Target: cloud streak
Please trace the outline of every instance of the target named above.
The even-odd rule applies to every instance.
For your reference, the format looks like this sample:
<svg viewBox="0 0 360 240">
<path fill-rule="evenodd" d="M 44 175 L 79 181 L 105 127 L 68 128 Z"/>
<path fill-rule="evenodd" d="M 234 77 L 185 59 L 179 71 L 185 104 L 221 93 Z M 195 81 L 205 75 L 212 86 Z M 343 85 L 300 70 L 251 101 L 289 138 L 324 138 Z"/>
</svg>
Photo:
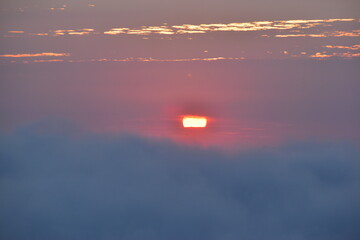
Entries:
<svg viewBox="0 0 360 240">
<path fill-rule="evenodd" d="M 23 60 L 18 62 L 27 63 L 41 63 L 62 62 L 76 63 L 85 62 L 201 62 L 222 61 L 238 61 L 245 60 L 245 58 L 243 57 L 234 58 L 228 57 L 219 57 L 197 58 L 191 58 L 167 59 L 149 58 L 145 58 L 137 57 L 139 58 L 134 58 L 130 57 L 132 58 L 121 58 L 123 59 L 117 58 L 119 59 L 113 58 L 109 58 L 87 59 L 69 59 L 65 60 L 65 59 L 37 60 Z M 18 63 L 15 61 L 9 61 L 12 63 Z M 22 57 L 17 57 L 20 58 Z"/>
<path fill-rule="evenodd" d="M 345 58 L 349 58 L 360 57 L 360 53 L 353 53 L 349 52 L 341 53 L 327 53 L 326 51 L 324 52 L 318 52 L 314 54 L 309 56 L 311 58 L 317 58 L 321 59 L 328 58 L 336 57 Z"/>
<path fill-rule="evenodd" d="M 125 34 L 145 35 L 156 34 L 199 34 L 215 32 L 241 32 L 254 31 L 277 30 L 304 29 L 308 29 L 316 27 L 324 26 L 331 23 L 338 22 L 348 22 L 355 21 L 355 19 L 323 19 L 319 20 L 296 20 L 274 21 L 258 21 L 252 22 L 234 23 L 230 23 L 224 24 L 225 23 L 206 24 L 188 24 L 168 26 L 158 26 L 142 27 L 138 29 L 122 28 L 113 28 L 109 30 L 104 32 L 104 34 L 112 35 Z"/>
<path fill-rule="evenodd" d="M 335 37 L 359 37 L 360 35 L 360 30 L 353 30 L 351 31 L 341 31 L 325 32 L 317 34 L 278 34 L 274 36 L 280 38 L 295 37 L 309 37 L 316 38 Z"/>
<path fill-rule="evenodd" d="M 356 21 L 356 19 L 351 18 L 347 19 L 324 19 L 302 20 L 263 21 L 245 22 L 221 23 L 199 24 L 166 25 L 156 26 L 143 26 L 138 28 L 120 27 L 112 28 L 101 33 L 107 35 L 167 35 L 198 34 L 203 34 L 217 32 L 246 32 L 276 30 L 280 31 L 289 30 L 303 30 L 322 27 L 333 27 L 333 24 L 338 23 L 347 23 Z M 75 30 L 71 29 L 65 30 L 61 29 L 49 31 L 47 34 L 50 36 L 79 35 L 99 34 L 100 33 L 91 28 L 86 28 L 84 29 L 79 29 Z M 352 34 L 340 31 L 332 34 L 338 36 L 357 36 L 358 31 L 356 29 Z M 305 37 L 303 36 L 317 37 L 321 36 L 321 34 L 286 34 L 290 37 Z M 17 34 L 24 33 L 24 31 L 9 31 L 7 32 Z M 43 36 L 45 33 L 29 33 L 32 35 L 36 35 Z M 277 37 L 286 36 L 278 33 Z"/>
<path fill-rule="evenodd" d="M 339 45 L 328 45 L 324 46 L 324 48 L 333 49 L 340 49 L 355 50 L 360 50 L 360 45 L 345 46 Z"/>
<path fill-rule="evenodd" d="M 0 57 L 7 58 L 24 58 L 41 57 L 59 57 L 70 56 L 70 54 L 68 53 L 58 53 L 48 52 L 44 52 L 42 53 L 37 53 L 29 54 L 25 53 L 21 54 L 8 54 L 0 55 Z"/>
<path fill-rule="evenodd" d="M 110 28 L 108 22 L 101 27 L 83 24 L 49 29 L 41 28 L 31 31 L 31 28 L 18 28 L 14 27 L 5 32 L 3 36 L 4 45 L 12 50 L 14 43 L 17 47 L 24 46 L 28 43 L 34 46 L 31 51 L 39 52 L 44 51 L 42 43 L 47 42 L 53 46 L 63 46 L 62 51 L 70 53 L 73 59 L 66 59 L 74 62 L 80 61 L 205 61 L 224 58 L 229 60 L 250 59 L 269 59 L 312 58 L 316 53 L 324 51 L 324 46 L 329 45 L 345 46 L 350 44 L 356 45 L 355 39 L 360 36 L 358 19 L 352 18 L 336 18 L 332 19 L 312 19 L 306 20 L 302 19 L 269 21 L 235 22 L 226 23 L 218 22 L 197 24 L 193 23 L 175 24 L 164 23 L 159 25 L 150 25 L 133 24 Z M 356 52 L 352 54 L 337 54 L 341 58 L 357 58 Z M 340 41 L 331 44 L 328 39 L 336 39 Z M 161 49 L 155 50 L 155 45 L 162 45 Z M 226 39 L 233 39 L 225 44 Z M 95 47 L 95 41 L 100 47 Z M 110 25 L 117 26 L 118 22 Z M 15 37 L 18 41 L 12 41 Z M 288 38 L 293 38 L 290 42 Z M 289 43 L 293 41 L 297 43 Z"/>
</svg>

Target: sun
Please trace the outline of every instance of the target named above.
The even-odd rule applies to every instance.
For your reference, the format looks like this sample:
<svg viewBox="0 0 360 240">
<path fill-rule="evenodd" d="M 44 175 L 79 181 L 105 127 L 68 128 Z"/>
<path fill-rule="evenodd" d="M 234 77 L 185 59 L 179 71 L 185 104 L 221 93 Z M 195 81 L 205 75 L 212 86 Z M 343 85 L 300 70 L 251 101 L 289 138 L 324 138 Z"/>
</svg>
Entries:
<svg viewBox="0 0 360 240">
<path fill-rule="evenodd" d="M 207 124 L 207 119 L 206 117 L 198 116 L 184 116 L 182 119 L 183 127 L 186 128 L 205 128 Z"/>
</svg>

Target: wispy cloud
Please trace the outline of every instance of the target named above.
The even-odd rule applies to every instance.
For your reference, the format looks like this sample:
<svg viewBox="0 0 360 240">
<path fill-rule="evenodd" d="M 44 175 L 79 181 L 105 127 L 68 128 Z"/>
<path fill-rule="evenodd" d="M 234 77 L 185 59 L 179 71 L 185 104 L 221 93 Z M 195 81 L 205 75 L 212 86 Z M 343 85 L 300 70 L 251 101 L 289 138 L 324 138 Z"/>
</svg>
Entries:
<svg viewBox="0 0 360 240">
<path fill-rule="evenodd" d="M 324 48 L 335 49 L 341 49 L 356 50 L 360 50 L 360 45 L 345 46 L 339 45 L 328 45 L 324 46 Z"/>
<path fill-rule="evenodd" d="M 54 11 L 63 11 L 67 9 L 65 8 L 69 7 L 65 4 L 60 7 L 52 7 L 47 10 Z"/>
<path fill-rule="evenodd" d="M 355 30 L 351 31 L 337 31 L 333 32 L 331 36 L 340 37 L 359 37 L 360 35 L 360 30 Z"/>
<path fill-rule="evenodd" d="M 341 53 L 332 53 L 322 52 L 318 52 L 314 54 L 309 56 L 309 57 L 313 58 L 317 58 L 321 59 L 328 58 L 336 57 L 345 58 L 349 58 L 360 57 L 360 53 L 353 53 L 349 52 Z"/>
<path fill-rule="evenodd" d="M 33 33 L 30 35 L 39 36 L 47 36 L 50 34 L 46 33 Z"/>
<path fill-rule="evenodd" d="M 104 34 L 111 35 L 125 34 L 136 35 L 143 35 L 158 34 L 162 34 L 169 35 L 177 33 L 168 26 L 145 26 L 139 29 L 123 28 L 113 28 L 109 30 L 104 32 Z"/>
<path fill-rule="evenodd" d="M 171 59 L 167 59 L 147 58 L 135 58 L 115 59 L 101 59 L 98 61 L 125 61 L 144 62 L 180 62 L 199 61 L 210 61 L 229 60 L 243 60 L 246 58 L 242 57 L 235 58 L 227 57 L 211 57 L 207 58 L 189 58 Z"/>
<path fill-rule="evenodd" d="M 234 58 L 228 57 L 219 57 L 197 58 L 186 58 L 170 59 L 148 58 L 140 58 L 142 57 L 135 58 L 129 57 L 131 58 L 107 58 L 85 59 L 66 59 L 68 60 L 62 59 L 40 60 L 28 60 L 20 61 L 20 63 L 40 63 L 61 62 L 68 62 L 72 63 L 83 62 L 182 62 L 203 61 L 207 61 L 205 62 L 214 61 L 220 61 L 229 60 L 234 61 L 245 60 L 245 58 L 243 57 Z M 12 63 L 16 63 L 17 62 L 11 61 Z"/>
<path fill-rule="evenodd" d="M 20 58 L 37 57 L 57 57 L 70 56 L 70 53 L 59 53 L 47 52 L 43 52 L 43 53 L 23 54 L 8 54 L 0 55 L 0 57 L 7 58 Z"/>
<path fill-rule="evenodd" d="M 62 59 L 52 59 L 50 60 L 33 60 L 33 62 L 37 63 L 41 63 L 56 62 L 64 62 L 64 60 Z"/>
<path fill-rule="evenodd" d="M 99 29 L 92 26 L 42 30 L 32 32 L 27 29 L 12 28 L 5 32 L 3 37 L 18 38 L 22 41 L 34 41 L 47 39 L 55 44 L 61 44 L 66 40 L 65 46 L 70 48 L 63 50 L 75 54 L 77 58 L 71 59 L 67 58 L 66 61 L 141 61 L 145 62 L 156 61 L 206 61 L 256 59 L 313 58 L 323 59 L 333 57 L 334 53 L 324 53 L 325 48 L 330 52 L 342 49 L 352 51 L 359 50 L 357 45 L 349 46 L 347 41 L 360 36 L 360 23 L 357 19 L 345 18 L 343 19 L 328 19 L 264 21 L 222 23 L 186 24 L 173 25 L 166 23 L 151 26 L 127 27 L 119 27 Z M 70 56 L 65 53 L 3 54 L 2 58 L 56 57 Z M 115 52 L 110 49 L 110 42 L 114 41 L 113 36 L 123 44 L 128 46 L 128 51 Z M 85 44 L 85 41 L 92 41 L 91 39 L 102 36 L 99 40 L 99 44 L 104 46 L 104 51 L 97 49 L 87 49 L 92 44 Z M 164 41 L 167 50 L 154 51 L 152 47 L 153 41 L 142 41 L 149 40 Z M 239 45 L 235 41 L 224 47 L 223 40 L 224 35 L 234 38 L 242 38 L 244 44 Z M 205 47 L 197 44 L 205 41 L 203 36 L 214 38 L 213 45 L 206 47 L 210 52 L 204 51 Z M 297 38 L 299 48 L 295 49 L 294 45 L 290 45 L 280 38 Z M 355 53 L 338 53 L 335 57 L 346 58 L 357 57 Z M 173 41 L 180 50 L 175 53 L 166 42 Z M 339 40 L 336 44 L 330 43 L 327 38 L 338 38 Z M 284 46 L 280 49 L 275 48 L 277 41 L 283 42 Z M 77 41 L 73 41 L 73 38 L 83 39 L 84 45 Z M 37 52 L 43 51 L 42 47 L 31 50 Z M 4 41 L 10 43 L 10 38 Z M 138 44 L 144 44 L 139 49 Z M 305 55 L 299 52 L 308 52 Z M 15 60 L 19 62 L 24 60 Z M 247 44 L 251 42 L 255 44 Z M 3 61 L 11 61 L 8 59 Z"/>
<path fill-rule="evenodd" d="M 280 38 L 295 37 L 311 37 L 316 38 L 327 37 L 327 35 L 323 34 L 279 34 L 274 36 Z"/>
<path fill-rule="evenodd" d="M 212 32 L 227 32 L 232 31 L 239 32 L 252 31 L 275 30 L 303 29 L 312 28 L 318 26 L 323 26 L 329 23 L 338 22 L 349 21 L 353 21 L 356 19 L 326 19 L 322 20 L 296 20 L 274 21 L 265 21 L 245 22 L 241 23 L 215 24 L 204 24 L 194 25 L 188 24 L 171 26 L 179 31 L 186 31 L 184 32 L 176 32 L 179 33 L 190 33 L 195 30 L 197 34 L 198 33 L 203 32 L 203 33 Z"/>
<path fill-rule="evenodd" d="M 8 31 L 8 33 L 19 34 L 25 33 L 23 32 L 25 31 L 15 30 L 12 30 Z"/>
<path fill-rule="evenodd" d="M 223 24 L 225 23 L 203 24 L 188 24 L 168 26 L 144 26 L 140 28 L 135 29 L 127 28 L 113 28 L 109 30 L 104 32 L 104 34 L 114 35 L 121 34 L 135 34 L 139 35 L 160 34 L 200 34 L 212 32 L 240 32 L 253 31 L 276 30 L 303 29 L 307 29 L 312 28 L 318 26 L 324 26 L 330 23 L 339 22 L 348 22 L 356 20 L 354 19 L 324 19 L 322 20 L 296 20 L 274 21 L 257 21 L 253 22 L 231 23 Z"/>
<path fill-rule="evenodd" d="M 340 21 L 354 21 L 354 19 L 330 19 L 326 20 L 297 20 L 275 21 L 263 21 L 247 22 L 239 23 L 217 24 L 208 24 L 192 25 L 188 24 L 173 26 L 173 28 L 177 29 L 177 33 L 196 33 L 219 32 L 240 32 L 253 31 L 276 30 L 303 29 L 313 28 L 314 27 L 324 25 L 327 23 L 330 23 Z"/>
<path fill-rule="evenodd" d="M 315 38 L 332 37 L 359 37 L 360 35 L 360 30 L 353 30 L 351 31 L 340 31 L 326 32 L 315 34 L 278 34 L 274 36 L 280 38 L 293 37 L 311 37 Z"/>
<path fill-rule="evenodd" d="M 304 20 L 293 20 L 271 21 L 262 21 L 230 23 L 191 24 L 174 25 L 146 26 L 142 26 L 137 28 L 121 27 L 112 28 L 101 33 L 108 35 L 163 35 L 186 34 L 202 34 L 216 32 L 242 32 L 255 31 L 278 30 L 294 30 L 298 31 L 302 29 L 309 29 L 317 27 L 327 27 L 337 22 L 351 22 L 357 20 L 352 18 L 348 19 L 326 19 Z M 68 35 L 87 35 L 97 33 L 95 29 L 89 28 L 84 29 L 68 30 L 53 30 L 48 32 L 49 35 L 57 36 Z M 280 34 L 275 37 L 325 37 L 325 34 Z M 339 31 L 332 34 L 335 36 L 359 36 L 359 32 L 356 30 L 352 32 L 343 32 Z M 32 33 L 32 35 L 42 35 L 44 34 Z"/>
<path fill-rule="evenodd" d="M 83 28 L 85 29 L 81 29 L 71 30 L 73 29 L 67 30 L 56 30 L 51 32 L 53 36 L 54 35 L 56 36 L 69 35 L 88 35 L 93 32 L 94 32 L 94 29 L 88 28 Z"/>
</svg>

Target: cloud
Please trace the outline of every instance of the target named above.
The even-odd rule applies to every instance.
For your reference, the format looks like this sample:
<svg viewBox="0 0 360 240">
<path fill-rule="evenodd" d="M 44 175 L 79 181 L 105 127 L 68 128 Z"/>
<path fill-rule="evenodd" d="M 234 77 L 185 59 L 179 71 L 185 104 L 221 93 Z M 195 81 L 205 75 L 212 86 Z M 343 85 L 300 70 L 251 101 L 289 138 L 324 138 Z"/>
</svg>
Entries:
<svg viewBox="0 0 360 240">
<path fill-rule="evenodd" d="M 317 19 L 315 20 L 295 20 L 273 21 L 257 21 L 251 22 L 229 23 L 198 24 L 187 24 L 168 26 L 143 26 L 139 29 L 121 28 L 113 28 L 109 30 L 103 33 L 109 35 L 128 34 L 140 35 L 161 34 L 195 34 L 217 32 L 242 32 L 253 31 L 276 30 L 306 29 L 315 28 L 313 27 L 329 26 L 329 24 L 337 22 L 351 22 L 356 19 Z"/>
<path fill-rule="evenodd" d="M 326 25 L 327 24 L 335 22 L 350 22 L 356 19 L 322 19 L 320 20 L 295 20 L 273 21 L 261 21 L 249 22 L 235 23 L 221 24 L 223 23 L 215 24 L 203 24 L 195 25 L 187 24 L 175 26 L 172 26 L 173 28 L 185 31 L 203 31 L 204 33 L 209 32 L 218 32 L 216 31 L 225 32 L 240 32 L 253 31 L 276 30 L 303 29 L 307 29 Z"/>
<path fill-rule="evenodd" d="M 328 45 L 324 46 L 324 48 L 335 49 L 340 49 L 355 50 L 360 50 L 360 45 L 345 46 L 339 45 Z"/>
<path fill-rule="evenodd" d="M 316 38 L 335 37 L 359 37 L 360 35 L 360 30 L 354 30 L 350 31 L 343 31 L 325 32 L 317 34 L 280 34 L 274 36 L 280 38 L 293 37 L 309 37 Z"/>
<path fill-rule="evenodd" d="M 1 186 L 0 215 L 2 220 L 0 239 L 105 239 L 215 239 L 295 239 L 327 239 L 357 239 L 360 233 L 357 224 L 360 220 L 360 181 L 359 150 L 346 144 L 292 143 L 272 149 L 254 149 L 231 155 L 212 149 L 204 149 L 180 146 L 167 141 L 156 141 L 133 136 L 104 136 L 81 133 L 68 124 L 57 124 L 49 131 L 43 123 L 20 130 L 13 134 L 2 134 L 0 138 L 0 157 Z"/>
<path fill-rule="evenodd" d="M 14 30 L 12 30 L 10 31 L 7 32 L 10 33 L 20 34 L 24 33 L 24 31 Z"/>
<path fill-rule="evenodd" d="M 70 54 L 68 53 L 59 53 L 47 52 L 42 52 L 44 53 L 25 54 L 8 54 L 0 55 L 0 57 L 11 58 L 19 58 L 36 57 L 55 57 L 70 56 Z"/>
<path fill-rule="evenodd" d="M 236 61 L 245 60 L 245 58 L 243 57 L 234 58 L 224 57 L 219 57 L 197 58 L 193 58 L 167 59 L 147 58 L 143 58 L 137 57 L 139 58 L 121 58 L 123 59 L 115 58 L 101 58 L 97 59 L 79 60 L 71 60 L 73 59 L 65 60 L 61 59 L 41 60 L 34 60 L 30 61 L 28 60 L 24 61 L 20 61 L 20 62 L 25 63 L 38 63 L 65 62 L 75 63 L 84 62 L 193 62 L 193 61 L 197 62 L 206 61 L 204 62 L 215 61 Z M 15 61 L 11 61 L 11 63 L 20 63 Z"/>
<path fill-rule="evenodd" d="M 315 37 L 313 38 L 327 37 L 327 35 L 323 34 L 278 34 L 280 35 L 276 35 L 274 36 L 280 38 L 291 37 Z"/>
<path fill-rule="evenodd" d="M 52 59 L 50 60 L 34 60 L 31 62 L 38 63 L 42 63 L 57 62 L 64 62 L 64 60 L 60 59 Z"/>
<path fill-rule="evenodd" d="M 313 58 L 317 58 L 321 59 L 328 58 L 337 57 L 344 58 L 348 58 L 348 59 L 356 57 L 360 57 L 360 53 L 352 53 L 348 52 L 342 53 L 332 53 L 322 52 L 318 52 L 314 54 L 309 56 L 309 57 Z"/>
<path fill-rule="evenodd" d="M 292 20 L 270 21 L 237 22 L 227 23 L 190 24 L 173 25 L 145 26 L 131 28 L 125 27 L 120 27 L 112 28 L 101 33 L 106 35 L 163 35 L 186 34 L 203 34 L 217 32 L 247 32 L 276 30 L 282 32 L 288 30 L 306 30 L 316 28 L 318 29 L 322 27 L 335 27 L 335 24 L 344 23 L 349 25 L 356 21 L 356 19 L 332 19 Z M 84 29 L 69 29 L 65 30 L 63 29 L 51 30 L 46 34 L 51 37 L 55 36 L 74 35 L 80 35 L 101 34 L 93 28 L 86 28 Z M 320 34 L 277 34 L 276 37 L 319 37 L 334 36 L 338 37 L 349 36 L 355 37 L 359 35 L 358 30 L 354 30 L 353 32 L 337 31 L 332 33 Z M 31 35 L 35 35 L 44 36 L 44 33 L 28 33 Z M 8 31 L 8 33 L 26 33 L 23 31 Z"/>
<path fill-rule="evenodd" d="M 146 21 L 138 24 L 127 24 L 121 21 L 111 22 L 104 22 L 103 26 L 91 25 L 87 20 L 79 25 L 74 22 L 72 26 L 54 25 L 50 28 L 29 28 L 25 29 L 9 27 L 4 32 L 2 36 L 5 48 L 12 49 L 20 48 L 26 50 L 27 46 L 32 46 L 30 52 L 39 53 L 44 50 L 43 40 L 55 46 L 62 46 L 64 51 L 70 53 L 73 57 L 70 61 L 98 61 L 104 59 L 108 61 L 125 61 L 136 58 L 149 60 L 154 59 L 177 61 L 183 61 L 183 59 L 198 59 L 223 57 L 228 59 L 232 58 L 259 59 L 303 59 L 322 51 L 325 45 L 338 45 L 344 46 L 357 43 L 352 42 L 360 34 L 358 18 L 319 19 L 275 20 L 263 17 L 268 21 L 242 21 L 238 19 L 232 21 L 224 19 L 217 21 L 193 21 L 189 20 L 180 22 L 162 21 L 155 24 Z M 103 47 L 99 48 L 92 46 L 95 42 Z M 4 62 L 14 61 L 12 59 L 4 59 Z M 329 39 L 335 41 L 335 37 L 338 41 L 332 44 Z M 209 50 L 208 54 L 204 55 L 204 50 Z M 17 55 L 9 52 L 1 54 Z M 299 54 L 304 51 L 310 54 Z M 297 44 L 290 44 L 293 40 Z M 284 50 L 289 53 L 284 55 Z M 118 48 L 123 50 L 114 51 Z M 30 51 L 21 51 L 25 53 Z"/>
<path fill-rule="evenodd" d="M 85 29 L 80 29 L 72 30 L 74 29 L 62 30 L 63 29 L 52 31 L 53 36 L 62 36 L 67 34 L 68 35 L 88 35 L 92 33 L 94 33 L 94 29 L 88 28 L 83 28 Z"/>
</svg>

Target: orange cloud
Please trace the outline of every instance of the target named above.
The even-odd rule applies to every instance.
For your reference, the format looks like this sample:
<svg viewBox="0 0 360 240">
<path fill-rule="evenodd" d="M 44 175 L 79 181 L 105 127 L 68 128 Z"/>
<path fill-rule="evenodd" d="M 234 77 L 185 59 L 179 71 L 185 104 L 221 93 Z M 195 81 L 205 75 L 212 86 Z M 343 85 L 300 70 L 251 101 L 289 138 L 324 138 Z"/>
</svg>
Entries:
<svg viewBox="0 0 360 240">
<path fill-rule="evenodd" d="M 179 62 L 198 61 L 209 61 L 228 60 L 242 60 L 246 59 L 242 57 L 238 58 L 234 58 L 218 57 L 213 57 L 211 58 L 198 58 L 178 59 L 166 59 L 146 58 L 134 58 L 114 59 L 94 59 L 91 61 L 102 61 L 125 62 Z"/>
<path fill-rule="evenodd" d="M 296 20 L 274 21 L 257 21 L 253 22 L 231 23 L 223 24 L 225 23 L 203 24 L 188 24 L 168 26 L 144 26 L 140 28 L 133 29 L 127 28 L 113 28 L 109 30 L 104 32 L 104 34 L 112 35 L 123 34 L 147 35 L 152 34 L 195 34 L 213 32 L 227 32 L 231 31 L 236 32 L 252 31 L 275 30 L 303 29 L 312 28 L 318 26 L 326 26 L 330 23 L 336 22 L 353 21 L 356 19 L 319 19 L 317 20 Z M 312 37 L 317 37 L 315 33 Z"/>
<path fill-rule="evenodd" d="M 186 24 L 169 26 L 166 24 L 158 26 L 143 26 L 136 28 L 120 27 L 116 28 L 112 28 L 101 33 L 108 35 L 149 35 L 153 34 L 160 35 L 189 34 L 202 34 L 214 32 L 240 32 L 255 31 L 278 30 L 289 30 L 293 32 L 300 32 L 301 29 L 308 29 L 321 26 L 325 27 L 332 26 L 333 23 L 338 22 L 349 22 L 357 20 L 355 19 L 317 19 L 313 20 L 294 20 L 272 21 L 261 21 L 233 23 L 222 23 L 200 24 Z M 339 31 L 331 33 L 309 34 L 281 34 L 275 36 L 277 37 L 321 37 L 334 36 L 338 37 L 343 36 L 359 36 L 360 34 L 359 30 L 355 30 L 350 32 Z M 63 30 L 57 30 L 49 31 L 48 35 L 52 36 L 75 35 L 85 35 L 96 34 L 95 30 L 90 28 L 83 28 L 85 29 Z M 46 33 L 32 33 L 31 35 L 43 36 Z M 9 33 L 24 33 L 21 31 L 9 31 Z"/>
<path fill-rule="evenodd" d="M 325 48 L 334 49 L 343 49 L 356 50 L 360 50 L 360 45 L 347 46 L 335 45 L 328 45 L 324 46 Z"/>
<path fill-rule="evenodd" d="M 129 29 L 130 28 L 112 28 L 111 30 L 107 31 L 104 32 L 104 34 L 110 35 L 125 34 L 126 34 Z"/>
<path fill-rule="evenodd" d="M 85 29 L 81 29 L 71 30 L 73 29 L 67 30 L 56 30 L 52 31 L 55 36 L 69 35 L 88 35 L 94 32 L 94 29 L 88 28 L 83 28 Z"/>
<path fill-rule="evenodd" d="M 32 34 L 30 35 L 41 36 L 47 36 L 50 34 L 46 33 L 34 33 L 36 34 Z"/>
<path fill-rule="evenodd" d="M 290 34 L 276 35 L 274 36 L 280 38 L 293 37 L 315 37 L 313 38 L 320 37 L 359 37 L 360 35 L 360 30 L 355 30 L 348 32 L 342 31 L 326 32 L 319 34 Z"/>
<path fill-rule="evenodd" d="M 47 52 L 43 52 L 43 53 L 25 54 L 8 54 L 0 55 L 0 57 L 11 58 L 18 58 L 35 57 L 57 57 L 66 56 L 70 56 L 70 54 L 68 53 L 57 53 Z"/>
<path fill-rule="evenodd" d="M 171 26 L 181 32 L 176 33 L 185 33 L 183 31 L 189 31 L 186 33 L 191 33 L 192 30 L 195 33 L 201 33 L 221 31 L 235 31 L 239 32 L 244 31 L 250 31 L 273 30 L 277 30 L 300 29 L 305 29 L 312 28 L 318 26 L 325 25 L 329 23 L 340 21 L 353 21 L 356 19 L 325 19 L 323 20 L 296 20 L 274 21 L 257 21 L 253 22 L 233 23 L 224 24 L 220 23 L 214 24 L 203 24 L 195 25 L 187 24 Z"/>
<path fill-rule="evenodd" d="M 327 37 L 327 35 L 323 34 L 285 34 L 281 35 L 276 35 L 274 36 L 280 38 L 295 37 L 311 37 L 316 38 Z"/>
<path fill-rule="evenodd" d="M 316 54 L 309 56 L 312 58 L 326 58 L 333 57 L 333 55 L 324 53 L 316 52 L 318 53 L 314 53 Z"/>
<path fill-rule="evenodd" d="M 9 33 L 20 34 L 24 33 L 24 31 L 12 30 L 7 32 Z"/>
<path fill-rule="evenodd" d="M 360 53 L 352 53 L 348 52 L 344 53 L 331 53 L 321 52 L 317 52 L 316 54 L 309 56 L 312 58 L 321 58 L 319 59 L 335 57 L 346 58 L 360 57 Z"/>
<path fill-rule="evenodd" d="M 360 35 L 360 30 L 354 30 L 350 32 L 340 31 L 336 31 L 332 33 L 332 36 L 339 37 L 359 37 Z"/>
<path fill-rule="evenodd" d="M 168 35 L 175 34 L 175 32 L 167 26 L 144 26 L 139 29 L 121 28 L 113 28 L 108 31 L 105 31 L 104 34 L 111 35 L 125 34 L 136 35 L 142 35 L 157 34 L 161 34 Z"/>
</svg>

